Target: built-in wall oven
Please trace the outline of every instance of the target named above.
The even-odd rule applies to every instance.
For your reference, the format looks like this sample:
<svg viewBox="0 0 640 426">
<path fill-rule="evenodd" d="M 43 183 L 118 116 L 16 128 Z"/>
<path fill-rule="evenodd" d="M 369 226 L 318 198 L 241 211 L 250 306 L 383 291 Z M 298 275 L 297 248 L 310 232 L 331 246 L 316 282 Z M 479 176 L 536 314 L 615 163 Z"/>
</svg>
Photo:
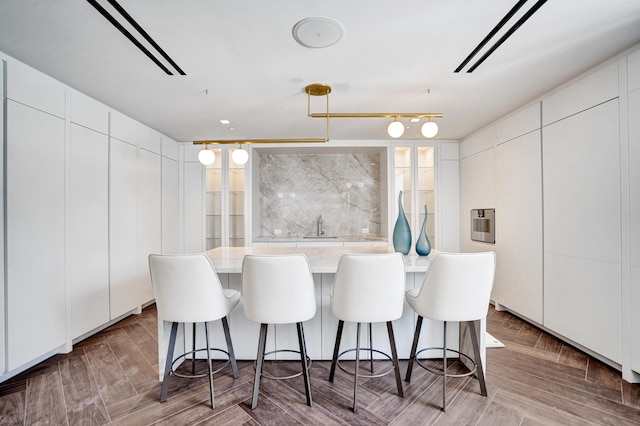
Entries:
<svg viewBox="0 0 640 426">
<path fill-rule="evenodd" d="M 495 244 L 495 209 L 471 209 L 471 240 Z"/>
</svg>

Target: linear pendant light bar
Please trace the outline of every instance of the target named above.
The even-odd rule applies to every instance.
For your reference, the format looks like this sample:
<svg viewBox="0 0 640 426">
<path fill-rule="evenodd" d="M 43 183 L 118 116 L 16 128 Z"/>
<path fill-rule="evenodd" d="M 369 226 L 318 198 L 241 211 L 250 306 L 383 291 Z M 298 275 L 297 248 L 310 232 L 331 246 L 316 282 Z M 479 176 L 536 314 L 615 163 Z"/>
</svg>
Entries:
<svg viewBox="0 0 640 426">
<path fill-rule="evenodd" d="M 193 145 L 198 145 L 233 144 L 237 145 L 248 144 L 271 144 L 294 143 L 324 143 L 328 140 L 324 138 L 302 138 L 300 139 L 250 139 L 228 140 L 199 140 L 193 141 Z"/>
<path fill-rule="evenodd" d="M 125 28 L 120 22 L 95 0 L 87 0 L 93 7 L 140 50 L 160 68 L 168 75 L 174 75 L 166 66 Z M 108 0 L 111 5 L 165 58 L 181 75 L 186 75 L 175 63 L 141 27 L 115 0 Z"/>
</svg>

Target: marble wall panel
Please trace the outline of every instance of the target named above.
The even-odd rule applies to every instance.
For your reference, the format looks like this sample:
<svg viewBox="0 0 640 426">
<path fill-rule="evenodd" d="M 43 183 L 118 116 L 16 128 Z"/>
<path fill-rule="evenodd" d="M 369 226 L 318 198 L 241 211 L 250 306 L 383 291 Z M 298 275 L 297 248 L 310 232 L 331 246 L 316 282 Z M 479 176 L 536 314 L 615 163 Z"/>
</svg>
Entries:
<svg viewBox="0 0 640 426">
<path fill-rule="evenodd" d="M 351 237 L 363 237 L 362 228 L 370 230 L 366 237 L 380 237 L 381 227 L 381 183 L 380 154 L 271 154 L 259 155 L 259 183 L 260 237 L 273 236 L 276 230 L 280 231 L 279 237 L 301 237 L 318 235 L 318 217 L 322 216 L 324 236 Z"/>
</svg>

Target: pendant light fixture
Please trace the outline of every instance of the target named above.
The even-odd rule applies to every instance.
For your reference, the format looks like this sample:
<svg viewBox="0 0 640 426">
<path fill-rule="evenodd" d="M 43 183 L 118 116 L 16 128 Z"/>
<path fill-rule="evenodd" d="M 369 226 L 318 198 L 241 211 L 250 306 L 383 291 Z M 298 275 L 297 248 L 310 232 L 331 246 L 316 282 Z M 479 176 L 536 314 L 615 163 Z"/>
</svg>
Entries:
<svg viewBox="0 0 640 426">
<path fill-rule="evenodd" d="M 432 138 L 436 136 L 438 132 L 438 127 L 437 123 L 430 121 L 430 117 L 428 117 L 426 122 L 422 125 L 421 131 L 422 135 L 426 138 Z M 430 110 L 430 89 L 427 89 L 428 101 L 428 107 Z"/>
<path fill-rule="evenodd" d="M 394 121 L 388 124 L 387 131 L 390 137 L 394 138 L 398 138 L 403 135 L 405 129 L 404 125 L 401 122 L 397 121 L 397 117 L 394 117 Z"/>
<path fill-rule="evenodd" d="M 240 145 L 240 147 L 236 149 L 234 149 L 231 155 L 233 161 L 238 165 L 243 165 L 247 163 L 249 156 L 248 152 L 244 149 L 243 150 L 242 145 Z"/>
<path fill-rule="evenodd" d="M 205 147 L 198 154 L 198 159 L 201 164 L 206 165 L 210 165 L 214 163 L 216 157 L 214 152 L 207 147 L 209 146 L 205 144 Z"/>
</svg>

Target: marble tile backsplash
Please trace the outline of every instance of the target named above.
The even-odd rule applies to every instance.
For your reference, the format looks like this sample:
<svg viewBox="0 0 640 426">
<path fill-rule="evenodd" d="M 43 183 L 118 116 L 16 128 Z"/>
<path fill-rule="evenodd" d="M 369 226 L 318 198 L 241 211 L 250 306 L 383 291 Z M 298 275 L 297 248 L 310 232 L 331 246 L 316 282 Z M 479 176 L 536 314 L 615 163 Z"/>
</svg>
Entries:
<svg viewBox="0 0 640 426">
<path fill-rule="evenodd" d="M 321 215 L 325 237 L 379 237 L 381 232 L 381 178 L 380 155 L 367 153 L 359 154 L 338 153 L 334 154 L 269 154 L 259 155 L 259 233 L 259 237 L 314 237 L 318 235 L 318 219 Z M 368 233 L 363 235 L 363 229 L 368 229 Z"/>
</svg>

